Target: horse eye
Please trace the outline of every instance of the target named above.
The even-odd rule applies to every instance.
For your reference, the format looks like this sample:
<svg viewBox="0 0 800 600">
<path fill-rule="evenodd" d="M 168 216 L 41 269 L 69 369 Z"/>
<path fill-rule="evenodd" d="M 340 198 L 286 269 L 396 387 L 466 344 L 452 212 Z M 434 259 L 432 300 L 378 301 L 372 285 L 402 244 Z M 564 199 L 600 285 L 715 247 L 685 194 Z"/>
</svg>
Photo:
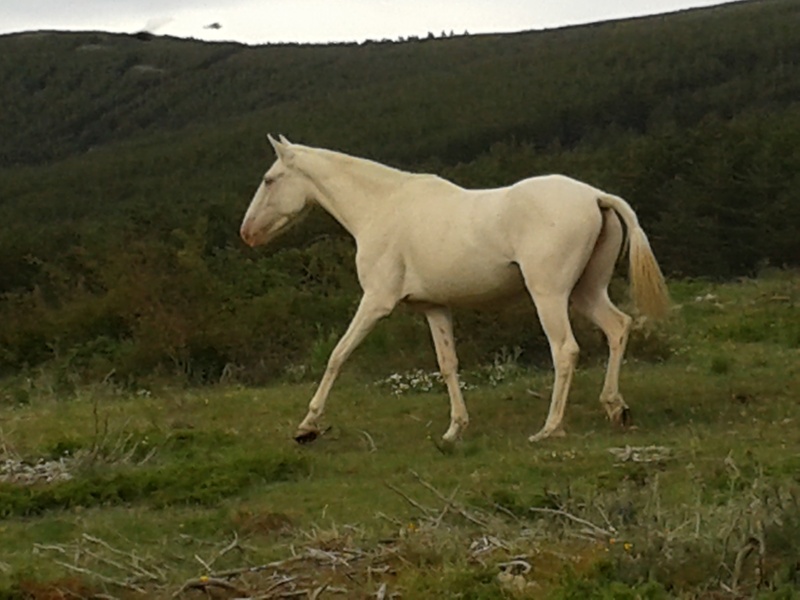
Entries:
<svg viewBox="0 0 800 600">
<path fill-rule="evenodd" d="M 274 178 L 270 177 L 265 177 L 263 180 L 263 182 L 265 186 L 269 186 L 273 184 L 274 182 Z"/>
</svg>

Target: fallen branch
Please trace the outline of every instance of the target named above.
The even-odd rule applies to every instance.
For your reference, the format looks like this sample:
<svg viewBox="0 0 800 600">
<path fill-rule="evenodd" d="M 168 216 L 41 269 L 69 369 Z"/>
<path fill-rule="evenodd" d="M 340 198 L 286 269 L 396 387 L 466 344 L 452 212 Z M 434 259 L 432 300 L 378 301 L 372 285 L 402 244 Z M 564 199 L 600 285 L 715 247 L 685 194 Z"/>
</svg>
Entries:
<svg viewBox="0 0 800 600">
<path fill-rule="evenodd" d="M 298 578 L 295 576 L 287 576 L 273 584 L 262 593 L 256 598 L 269 598 L 275 590 L 296 580 Z"/>
<path fill-rule="evenodd" d="M 532 566 L 528 561 L 518 558 L 510 561 L 499 563 L 497 566 L 501 571 L 508 572 L 515 575 L 526 575 L 532 570 Z"/>
<path fill-rule="evenodd" d="M 377 517 L 385 520 L 397 526 L 403 527 L 403 523 L 398 519 L 389 516 L 384 513 L 379 511 L 376 514 Z"/>
<path fill-rule="evenodd" d="M 194 557 L 204 568 L 204 570 L 209 574 L 212 570 L 213 564 L 219 559 L 232 550 L 237 549 L 241 552 L 245 552 L 240 544 L 238 534 L 234 531 L 234 537 L 232 541 L 219 551 L 218 551 L 214 557 L 207 561 L 202 559 L 197 553 Z"/>
<path fill-rule="evenodd" d="M 325 589 L 329 588 L 327 583 L 320 586 L 314 590 L 312 594 L 310 596 L 309 600 L 317 600 L 322 593 Z"/>
<path fill-rule="evenodd" d="M 363 430 L 359 430 L 362 436 L 364 436 L 368 443 L 370 448 L 370 452 L 373 453 L 377 451 L 377 447 L 372 437 L 371 436 L 367 431 Z"/>
<path fill-rule="evenodd" d="M 192 579 L 184 583 L 178 591 L 173 594 L 173 598 L 176 598 L 185 592 L 191 589 L 198 589 L 206 591 L 210 588 L 220 588 L 234 593 L 241 597 L 247 596 L 248 592 L 237 586 L 230 583 L 224 579 L 214 578 L 204 576 L 194 579 Z"/>
<path fill-rule="evenodd" d="M 129 559 L 131 564 L 126 566 L 139 572 L 143 576 L 147 577 L 155 581 L 160 581 L 166 578 L 164 572 L 154 565 L 150 565 L 149 570 L 141 565 L 141 559 L 135 553 L 123 551 L 115 548 L 103 540 L 85 533 L 81 535 L 85 541 L 99 545 L 115 555 L 124 557 Z M 154 571 L 160 571 L 157 575 Z"/>
<path fill-rule="evenodd" d="M 144 594 L 146 593 L 146 590 L 136 585 L 129 582 L 112 578 L 93 571 L 89 569 L 70 564 L 59 560 L 54 560 L 55 563 L 69 570 L 86 575 L 115 586 L 131 590 Z"/>
<path fill-rule="evenodd" d="M 509 509 L 494 501 L 493 507 L 497 510 L 508 516 L 518 523 L 520 522 L 520 518 Z"/>
<path fill-rule="evenodd" d="M 745 543 L 736 555 L 730 588 L 732 594 L 738 594 L 738 585 L 744 563 L 750 554 L 760 546 L 759 541 L 755 538 L 751 536 Z"/>
<path fill-rule="evenodd" d="M 459 490 L 459 486 L 456 486 L 448 499 L 445 504 L 439 515 L 434 522 L 434 527 L 438 527 L 443 519 L 445 517 L 451 506 L 455 497 Z"/>
<path fill-rule="evenodd" d="M 614 536 L 614 532 L 605 529 L 585 519 L 578 517 L 560 509 L 543 508 L 535 507 L 531 507 L 527 510 L 531 512 L 555 515 L 564 517 L 576 523 L 586 526 L 593 532 L 607 538 L 610 538 Z"/>
<path fill-rule="evenodd" d="M 312 559 L 320 561 L 328 561 L 333 565 L 339 564 L 349 568 L 350 566 L 347 561 L 333 552 L 321 550 L 316 548 L 308 548 L 306 551 L 307 556 Z"/>
<path fill-rule="evenodd" d="M 279 561 L 275 561 L 268 563 L 254 566 L 231 569 L 212 573 L 209 574 L 210 577 L 217 578 L 230 578 L 245 574 L 261 572 L 270 569 L 275 569 L 280 568 L 290 563 L 305 559 L 304 556 L 295 556 L 290 558 Z"/>
<path fill-rule="evenodd" d="M 433 493 L 442 501 L 445 503 L 445 507 L 450 507 L 454 509 L 466 519 L 471 522 L 481 527 L 485 527 L 486 523 L 483 521 L 467 512 L 465 508 L 459 506 L 453 502 L 452 498 L 455 494 L 458 488 L 451 494 L 451 498 L 446 497 L 431 484 L 422 478 L 419 474 L 412 470 L 410 470 L 411 474 L 415 477 L 420 484 Z"/>
<path fill-rule="evenodd" d="M 386 582 L 382 582 L 376 594 L 376 600 L 385 600 L 386 596 L 387 586 Z"/>
<path fill-rule="evenodd" d="M 422 505 L 410 497 L 401 490 L 395 486 L 385 481 L 385 485 L 390 489 L 399 495 L 410 504 L 422 512 L 429 517 L 433 514 L 433 510 Z"/>
<path fill-rule="evenodd" d="M 34 543 L 33 546 L 35 550 L 55 551 L 65 555 L 67 554 L 67 550 L 63 546 L 47 544 Z"/>
<path fill-rule="evenodd" d="M 119 562 L 94 552 L 88 549 L 84 549 L 83 552 L 88 556 L 94 559 L 99 563 L 107 565 L 126 573 L 129 569 L 128 565 L 124 565 Z M 150 574 L 145 575 L 140 572 L 136 578 L 140 580 L 143 576 L 146 579 L 156 581 L 160 581 L 160 578 L 154 575 Z"/>
</svg>

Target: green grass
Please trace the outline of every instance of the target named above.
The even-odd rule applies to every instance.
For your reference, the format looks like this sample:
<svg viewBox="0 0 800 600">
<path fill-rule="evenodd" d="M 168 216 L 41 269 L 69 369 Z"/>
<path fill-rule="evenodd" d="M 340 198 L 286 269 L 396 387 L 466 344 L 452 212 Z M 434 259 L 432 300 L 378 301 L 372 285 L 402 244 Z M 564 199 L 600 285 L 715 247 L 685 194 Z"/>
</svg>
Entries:
<svg viewBox="0 0 800 600">
<path fill-rule="evenodd" d="M 603 366 L 588 365 L 577 372 L 567 412 L 568 437 L 530 446 L 526 438 L 543 423 L 551 381 L 550 371 L 518 369 L 495 386 L 467 372 L 480 385 L 466 393 L 472 422 L 462 441 L 450 449 L 437 443 L 449 420 L 443 391 L 396 396 L 374 382 L 389 375 L 378 371 L 371 382 L 346 373 L 331 394 L 326 421 L 333 428 L 313 445 L 297 446 L 290 438 L 315 387 L 307 382 L 261 388 L 167 389 L 137 396 L 98 386 L 81 390 L 69 400 L 36 393 L 15 405 L 12 382 L 0 411 L 0 451 L 32 460 L 66 455 L 76 465 L 72 481 L 28 487 L 0 483 L 0 598 L 52 598 L 56 588 L 87 596 L 100 591 L 117 597 L 142 596 L 118 584 L 143 587 L 148 597 L 169 598 L 189 579 L 230 569 L 292 559 L 273 569 L 233 577 L 229 581 L 254 595 L 277 583 L 273 572 L 296 578 L 276 590 L 315 590 L 325 584 L 347 597 L 373 597 L 382 584 L 406 598 L 653 598 L 798 597 L 800 541 L 800 355 L 792 333 L 800 291 L 796 274 L 786 273 L 763 280 L 724 285 L 696 282 L 672 284 L 677 312 L 658 333 L 673 348 L 665 362 L 628 360 L 623 371 L 622 390 L 633 411 L 636 428 L 622 433 L 605 422 L 598 399 Z M 652 462 L 618 462 L 609 447 L 665 446 L 669 454 Z M 501 575 L 501 565 L 517 557 L 531 565 L 529 573 Z M 134 562 L 158 576 L 147 582 L 134 570 Z M 610 533 L 599 535 L 564 512 Z M 741 334 L 750 327 L 768 328 L 765 335 Z M 557 515 L 530 508 L 562 510 Z"/>
</svg>

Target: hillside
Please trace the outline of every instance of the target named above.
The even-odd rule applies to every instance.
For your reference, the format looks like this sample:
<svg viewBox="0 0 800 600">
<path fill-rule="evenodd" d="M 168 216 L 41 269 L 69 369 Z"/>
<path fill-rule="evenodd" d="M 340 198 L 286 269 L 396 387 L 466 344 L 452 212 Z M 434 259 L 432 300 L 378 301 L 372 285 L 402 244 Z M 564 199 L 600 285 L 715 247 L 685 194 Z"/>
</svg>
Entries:
<svg viewBox="0 0 800 600">
<path fill-rule="evenodd" d="M 216 379 L 228 365 L 269 378 L 295 362 L 306 364 L 313 339 L 320 354 L 351 313 L 357 290 L 351 267 L 352 245 L 329 219 L 319 214 L 266 252 L 244 250 L 236 238 L 239 221 L 261 173 L 271 160 L 264 137 L 269 130 L 308 144 L 335 148 L 409 169 L 434 171 L 467 186 L 495 186 L 543 172 L 565 172 L 626 197 L 636 208 L 668 275 L 728 278 L 753 274 L 766 265 L 795 266 L 800 262 L 800 153 L 800 5 L 790 0 L 764 0 L 656 17 L 539 32 L 355 45 L 253 47 L 154 37 L 148 41 L 125 35 L 39 32 L 0 37 L 0 223 L 0 370 L 15 372 L 54 359 L 96 376 L 112 368 L 131 376 L 174 369 L 195 379 Z M 527 343 L 510 333 L 498 336 L 493 349 Z M 417 335 L 418 329 L 402 320 L 387 336 Z M 268 340 L 251 338 L 258 326 L 271 332 Z"/>
<path fill-rule="evenodd" d="M 671 127 L 693 127 L 712 115 L 727 119 L 746 111 L 784 110 L 792 105 L 800 92 L 797 61 L 800 43 L 795 35 L 799 8 L 785 0 L 736 4 L 657 17 L 540 32 L 359 45 L 253 47 L 157 37 L 145 42 L 134 36 L 94 33 L 78 34 L 41 32 L 0 37 L 0 63 L 4 108 L 0 120 L 0 165 L 39 164 L 116 142 L 189 127 L 216 129 L 230 120 L 246 121 L 262 130 L 273 123 L 298 137 L 324 145 L 344 142 L 351 150 L 413 165 L 433 155 L 447 164 L 477 158 L 493 143 L 512 139 L 546 149 L 555 143 L 567 148 L 586 141 L 597 147 L 623 132 L 645 134 Z"/>
</svg>

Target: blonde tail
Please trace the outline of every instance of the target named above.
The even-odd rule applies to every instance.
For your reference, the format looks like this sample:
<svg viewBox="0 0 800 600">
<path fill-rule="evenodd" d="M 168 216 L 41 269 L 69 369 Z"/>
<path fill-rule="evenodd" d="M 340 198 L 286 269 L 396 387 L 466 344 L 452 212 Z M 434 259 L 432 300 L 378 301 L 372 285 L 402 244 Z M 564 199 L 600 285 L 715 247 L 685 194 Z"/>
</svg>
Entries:
<svg viewBox="0 0 800 600">
<path fill-rule="evenodd" d="M 631 293 L 635 306 L 640 313 L 654 319 L 662 318 L 668 315 L 670 308 L 670 302 L 669 295 L 663 275 L 650 246 L 647 236 L 639 224 L 637 216 L 629 204 L 619 197 L 604 194 L 599 197 L 599 207 L 613 209 L 623 220 L 628 230 L 629 260 L 629 276 L 631 288 Z"/>
</svg>

